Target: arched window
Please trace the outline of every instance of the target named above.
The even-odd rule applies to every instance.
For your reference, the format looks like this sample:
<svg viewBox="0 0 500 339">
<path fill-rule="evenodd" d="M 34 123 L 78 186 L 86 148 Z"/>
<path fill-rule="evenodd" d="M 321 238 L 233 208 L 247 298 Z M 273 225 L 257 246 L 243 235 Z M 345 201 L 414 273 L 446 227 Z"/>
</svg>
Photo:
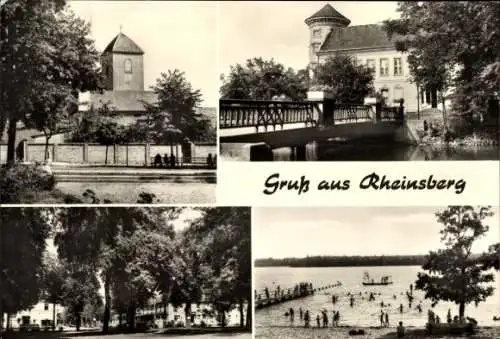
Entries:
<svg viewBox="0 0 500 339">
<path fill-rule="evenodd" d="M 132 73 L 132 63 L 130 59 L 126 59 L 124 65 L 124 72 L 127 73 Z"/>
</svg>

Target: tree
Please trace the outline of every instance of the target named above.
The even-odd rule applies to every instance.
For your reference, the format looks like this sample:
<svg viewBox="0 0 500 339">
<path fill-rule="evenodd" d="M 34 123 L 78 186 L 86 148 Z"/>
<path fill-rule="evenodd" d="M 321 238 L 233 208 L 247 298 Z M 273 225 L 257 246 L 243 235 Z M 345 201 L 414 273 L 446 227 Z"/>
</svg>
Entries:
<svg viewBox="0 0 500 339">
<path fill-rule="evenodd" d="M 500 6 L 498 2 L 407 2 L 399 3 L 400 19 L 386 21 L 385 25 L 389 38 L 394 38 L 396 49 L 409 53 L 410 70 L 415 78 L 420 80 L 428 86 L 444 91 L 447 86 L 454 89 L 452 100 L 454 110 L 461 115 L 463 120 L 473 126 L 474 121 L 482 120 L 486 112 L 486 103 L 500 89 L 499 66 L 500 51 L 499 44 L 500 28 L 499 24 Z M 420 65 L 423 74 L 415 74 Z"/>
<path fill-rule="evenodd" d="M 266 60 L 259 58 L 253 58 L 247 60 L 245 65 L 237 64 L 231 67 L 228 75 L 221 75 L 222 84 L 220 90 L 221 99 L 271 100 L 275 96 L 283 95 L 296 101 L 305 99 L 307 91 L 307 73 L 302 72 L 298 73 L 291 68 L 287 68 L 282 64 L 278 63 L 272 59 Z"/>
<path fill-rule="evenodd" d="M 56 318 L 56 304 L 62 304 L 64 298 L 65 292 L 64 288 L 67 275 L 63 265 L 54 257 L 46 254 L 45 259 L 42 277 L 42 295 L 44 300 L 49 303 L 52 303 L 53 307 L 52 322 L 52 329 L 55 330 Z"/>
<path fill-rule="evenodd" d="M 51 226 L 51 220 L 47 216 L 47 210 L 40 208 L 0 208 L 0 326 L 3 319 L 3 314 L 11 314 L 30 307 L 38 302 L 42 286 L 41 274 L 43 270 L 43 264 L 42 260 L 46 245 L 46 239 L 50 236 Z M 13 258 L 22 258 L 22 260 L 13 260 Z"/>
<path fill-rule="evenodd" d="M 97 67 L 98 55 L 92 40 L 88 39 L 89 26 L 65 9 L 65 1 L 59 0 L 41 1 L 33 3 L 27 0 L 8 2 L 1 7 L 0 34 L 0 79 L 9 79 L 9 86 L 0 86 L 0 128 L 4 129 L 8 122 L 8 146 L 7 159 L 9 164 L 15 161 L 15 146 L 17 122 L 24 120 L 35 121 L 37 126 L 53 125 L 54 120 L 45 122 L 48 118 L 47 111 L 37 109 L 41 104 L 39 98 L 45 95 L 50 100 L 44 107 L 59 106 L 53 94 L 55 86 L 58 90 L 63 86 L 71 89 L 74 98 L 78 92 L 97 89 L 100 80 Z M 47 95 L 42 93 L 46 90 L 50 93 Z"/>
<path fill-rule="evenodd" d="M 373 76 L 371 70 L 365 66 L 361 65 L 356 66 L 352 57 L 348 55 L 341 54 L 337 54 L 318 66 L 315 72 L 315 81 L 320 85 L 325 85 L 331 87 L 335 98 L 340 103 L 363 103 L 365 97 L 373 91 Z"/>
<path fill-rule="evenodd" d="M 206 292 L 208 298 L 220 313 L 222 325 L 225 326 L 225 313 L 235 306 L 239 306 L 241 326 L 251 327 L 251 261 L 250 242 L 251 236 L 250 208 L 221 207 L 203 209 L 203 215 L 192 223 L 185 235 L 201 245 L 204 261 L 212 268 L 208 285 L 212 287 Z M 246 301 L 247 307 L 247 320 L 245 325 L 243 308 Z"/>
<path fill-rule="evenodd" d="M 108 159 L 108 149 L 110 145 L 114 145 L 120 143 L 123 138 L 123 129 L 114 121 L 107 120 L 103 120 L 98 124 L 96 132 L 96 138 L 97 142 L 101 144 L 106 146 L 105 165 L 107 165 Z"/>
<path fill-rule="evenodd" d="M 440 232 L 445 248 L 437 251 L 430 251 L 427 262 L 421 267 L 430 273 L 419 272 L 415 288 L 425 291 L 425 298 L 431 299 L 434 304 L 440 301 L 448 301 L 455 302 L 459 308 L 459 317 L 464 317 L 466 305 L 472 302 L 477 304 L 493 294 L 494 288 L 487 284 L 494 282 L 494 276 L 489 270 L 494 267 L 498 268 L 498 263 L 491 259 L 496 255 L 498 261 L 499 250 L 499 244 L 491 246 L 489 252 L 476 256 L 472 252 L 472 245 L 488 231 L 489 227 L 484 224 L 484 219 L 492 215 L 490 207 L 450 206 L 446 209 L 436 213 L 438 222 L 444 226 Z"/>
</svg>

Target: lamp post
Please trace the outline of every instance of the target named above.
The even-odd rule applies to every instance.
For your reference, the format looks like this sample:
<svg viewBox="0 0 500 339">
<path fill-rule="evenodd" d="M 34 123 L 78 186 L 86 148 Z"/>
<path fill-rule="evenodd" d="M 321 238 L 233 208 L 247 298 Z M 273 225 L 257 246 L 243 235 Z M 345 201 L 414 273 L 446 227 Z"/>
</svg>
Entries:
<svg viewBox="0 0 500 339">
<path fill-rule="evenodd" d="M 417 120 L 420 120 L 420 101 L 421 95 L 420 80 L 417 80 Z M 422 65 L 418 65 L 417 68 L 417 79 L 419 79 L 420 75 L 421 72 L 423 68 Z"/>
</svg>

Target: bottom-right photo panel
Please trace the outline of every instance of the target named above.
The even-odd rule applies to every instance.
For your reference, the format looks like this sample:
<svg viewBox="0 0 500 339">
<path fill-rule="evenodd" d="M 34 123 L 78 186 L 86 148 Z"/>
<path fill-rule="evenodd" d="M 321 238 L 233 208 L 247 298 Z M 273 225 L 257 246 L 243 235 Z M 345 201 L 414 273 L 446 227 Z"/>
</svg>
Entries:
<svg viewBox="0 0 500 339">
<path fill-rule="evenodd" d="M 475 338 L 500 338 L 500 223 L 498 206 L 434 206 L 430 207 L 310 207 L 299 208 L 267 207 L 253 209 L 253 226 L 255 338 L 425 338 L 436 337 L 455 338 L 473 334 Z"/>
</svg>

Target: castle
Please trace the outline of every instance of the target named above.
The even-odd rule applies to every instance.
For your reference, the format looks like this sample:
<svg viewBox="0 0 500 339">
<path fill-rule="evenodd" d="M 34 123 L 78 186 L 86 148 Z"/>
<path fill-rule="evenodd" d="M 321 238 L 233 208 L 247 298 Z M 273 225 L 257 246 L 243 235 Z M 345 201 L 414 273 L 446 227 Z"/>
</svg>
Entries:
<svg viewBox="0 0 500 339">
<path fill-rule="evenodd" d="M 386 102 L 390 105 L 397 105 L 402 98 L 407 111 L 414 111 L 429 107 L 437 108 L 437 92 L 418 88 L 416 83 L 410 83 L 410 73 L 406 54 L 396 50 L 393 42 L 389 40 L 386 33 L 380 24 L 373 24 L 354 26 L 349 26 L 351 21 L 335 10 L 331 5 L 327 4 L 322 8 L 304 21 L 310 30 L 309 47 L 309 68 L 314 70 L 316 66 L 337 53 L 343 53 L 351 55 L 357 64 L 366 66 L 372 70 L 374 77 L 374 87 L 386 98 Z"/>
</svg>

